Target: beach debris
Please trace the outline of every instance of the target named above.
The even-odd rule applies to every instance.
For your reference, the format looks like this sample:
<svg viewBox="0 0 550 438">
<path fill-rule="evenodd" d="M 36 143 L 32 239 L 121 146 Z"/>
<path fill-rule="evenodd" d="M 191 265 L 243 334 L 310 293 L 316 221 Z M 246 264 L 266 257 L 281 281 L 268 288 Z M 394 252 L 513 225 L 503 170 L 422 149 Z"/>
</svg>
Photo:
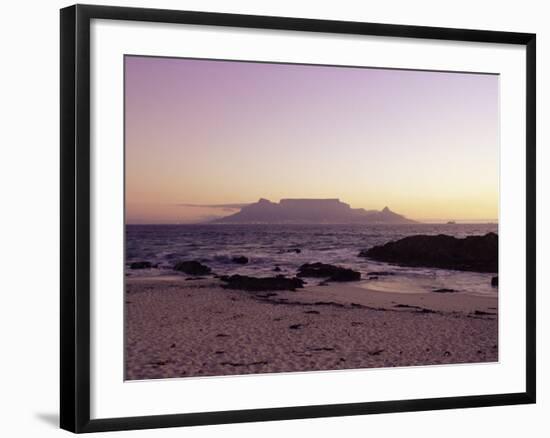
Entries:
<svg viewBox="0 0 550 438">
<path fill-rule="evenodd" d="M 229 337 L 229 335 L 224 333 L 220 333 L 215 335 L 217 336 L 215 337 Z"/>
<path fill-rule="evenodd" d="M 330 306 L 341 307 L 345 307 L 344 304 L 332 301 L 316 301 L 318 302 L 308 303 L 307 304 L 307 305 L 322 306 Z"/>
<path fill-rule="evenodd" d="M 452 355 L 451 353 L 452 352 L 446 351 L 442 354 L 446 357 L 448 357 Z"/>
<path fill-rule="evenodd" d="M 407 308 L 419 310 L 422 310 L 423 308 L 419 306 L 414 305 L 402 304 L 395 304 L 394 307 L 397 308 Z"/>
<path fill-rule="evenodd" d="M 240 367 L 244 367 L 256 365 L 266 365 L 269 363 L 266 361 L 258 361 L 254 362 L 247 363 L 229 362 L 222 362 L 221 365 L 225 366 Z"/>
<path fill-rule="evenodd" d="M 428 313 L 430 314 L 439 313 L 431 309 L 426 308 L 422 308 L 416 313 Z"/>
<path fill-rule="evenodd" d="M 161 360 L 153 362 L 152 361 L 149 365 L 153 368 L 156 368 L 172 363 L 172 361 L 168 360 Z"/>
<path fill-rule="evenodd" d="M 439 289 L 434 289 L 433 292 L 438 293 L 453 293 L 458 292 L 457 290 L 450 288 L 437 288 Z"/>
<path fill-rule="evenodd" d="M 306 314 L 318 314 L 316 315 L 320 314 L 320 312 L 316 310 L 307 310 L 303 312 Z"/>
<path fill-rule="evenodd" d="M 421 267 L 431 267 L 464 271 L 485 272 L 498 272 L 498 235 L 494 233 L 488 233 L 482 236 L 470 236 L 463 238 L 457 238 L 447 235 L 416 235 L 407 237 L 365 250 L 360 251 L 359 257 L 364 257 L 379 261 L 406 266 Z"/>
<path fill-rule="evenodd" d="M 252 277 L 251 276 L 238 275 L 222 276 L 221 280 L 226 283 L 222 287 L 229 289 L 234 289 L 257 292 L 262 291 L 266 291 L 287 290 L 294 291 L 298 288 L 302 288 L 304 284 L 303 280 L 295 277 L 290 278 L 280 275 L 273 277 Z"/>
<path fill-rule="evenodd" d="M 289 329 L 293 330 L 297 330 L 303 327 L 303 324 L 294 324 L 289 326 Z"/>
<path fill-rule="evenodd" d="M 334 351 L 335 349 L 331 347 L 314 347 L 312 348 L 308 348 L 308 350 L 313 351 L 319 352 L 324 351 Z"/>
<path fill-rule="evenodd" d="M 129 268 L 133 270 L 148 269 L 152 268 L 153 266 L 153 264 L 151 262 L 147 261 L 136 261 L 138 262 L 134 262 L 130 263 Z"/>
<path fill-rule="evenodd" d="M 241 256 L 236 256 L 232 257 L 231 261 L 234 263 L 241 264 L 246 264 L 250 261 L 249 260 L 246 256 L 239 255 Z"/>
<path fill-rule="evenodd" d="M 327 278 L 328 281 L 342 282 L 353 281 L 357 281 L 361 279 L 361 273 L 348 268 L 317 262 L 313 263 L 307 263 L 300 266 L 298 270 L 297 277 Z"/>
<path fill-rule="evenodd" d="M 173 266 L 173 270 L 196 276 L 205 275 L 211 274 L 211 269 L 207 266 L 197 261 L 179 261 Z"/>
<path fill-rule="evenodd" d="M 381 354 L 381 353 L 385 351 L 385 349 L 374 349 L 376 350 L 367 351 L 367 354 L 371 356 L 377 356 Z"/>
<path fill-rule="evenodd" d="M 268 299 L 275 296 L 279 296 L 278 295 L 276 292 L 267 292 L 269 293 L 262 294 L 258 294 L 257 297 L 260 298 Z"/>
<path fill-rule="evenodd" d="M 491 286 L 496 287 L 499 285 L 499 277 L 497 276 L 495 276 L 491 278 Z"/>
<path fill-rule="evenodd" d="M 391 276 L 396 274 L 394 272 L 384 271 L 372 271 L 368 273 L 367 272 L 367 276 Z"/>
<path fill-rule="evenodd" d="M 281 272 L 281 269 L 278 265 L 274 267 L 273 272 Z"/>
</svg>

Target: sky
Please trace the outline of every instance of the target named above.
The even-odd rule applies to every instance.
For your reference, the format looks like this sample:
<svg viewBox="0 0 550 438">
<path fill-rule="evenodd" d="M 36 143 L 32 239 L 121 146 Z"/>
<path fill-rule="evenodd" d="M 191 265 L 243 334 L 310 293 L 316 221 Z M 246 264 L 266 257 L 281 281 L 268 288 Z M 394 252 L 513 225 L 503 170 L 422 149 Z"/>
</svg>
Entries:
<svg viewBox="0 0 550 438">
<path fill-rule="evenodd" d="M 495 221 L 498 217 L 499 125 L 499 79 L 498 75 L 227 61 L 125 56 L 125 187 L 127 223 L 193 223 L 238 211 L 238 206 L 265 198 L 277 202 L 283 198 L 338 198 L 355 208 L 380 209 L 388 206 L 391 210 L 415 220 Z"/>
</svg>

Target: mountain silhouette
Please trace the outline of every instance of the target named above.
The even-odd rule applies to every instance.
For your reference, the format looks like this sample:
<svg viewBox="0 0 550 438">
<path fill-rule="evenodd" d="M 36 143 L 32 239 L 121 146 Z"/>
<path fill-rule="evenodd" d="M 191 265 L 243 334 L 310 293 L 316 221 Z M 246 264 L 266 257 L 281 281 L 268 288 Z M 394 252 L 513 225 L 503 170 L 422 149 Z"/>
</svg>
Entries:
<svg viewBox="0 0 550 438">
<path fill-rule="evenodd" d="M 360 208 L 351 208 L 349 204 L 342 202 L 338 199 L 281 199 L 279 203 L 274 202 L 261 198 L 258 202 L 245 206 L 237 213 L 213 221 L 213 223 L 271 223 L 276 224 L 285 223 L 296 224 L 300 223 L 317 224 L 397 224 L 416 223 L 416 222 L 394 212 L 387 207 L 381 210 L 367 210 Z"/>
</svg>

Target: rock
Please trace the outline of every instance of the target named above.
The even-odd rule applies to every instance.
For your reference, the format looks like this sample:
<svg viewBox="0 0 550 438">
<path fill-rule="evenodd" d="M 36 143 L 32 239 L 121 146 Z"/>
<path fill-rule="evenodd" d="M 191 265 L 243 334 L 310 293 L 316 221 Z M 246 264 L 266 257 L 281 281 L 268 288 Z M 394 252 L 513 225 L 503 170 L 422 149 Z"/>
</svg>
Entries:
<svg viewBox="0 0 550 438">
<path fill-rule="evenodd" d="M 495 276 L 491 278 L 491 286 L 496 287 L 498 287 L 499 283 L 499 281 L 497 280 L 499 280 L 498 276 Z"/>
<path fill-rule="evenodd" d="M 348 268 L 346 268 L 317 262 L 315 263 L 307 263 L 299 267 L 297 277 L 327 278 L 328 281 L 344 282 L 349 281 L 357 281 L 361 279 L 361 273 Z"/>
<path fill-rule="evenodd" d="M 395 273 L 386 271 L 372 271 L 367 274 L 369 276 L 390 276 L 395 275 Z"/>
<path fill-rule="evenodd" d="M 207 275 L 211 273 L 211 269 L 207 266 L 197 261 L 180 261 L 173 266 L 173 270 L 196 276 Z"/>
<path fill-rule="evenodd" d="M 129 268 L 133 270 L 144 269 L 149 269 L 153 267 L 152 263 L 147 261 L 137 261 L 139 262 L 134 262 L 130 263 Z"/>
<path fill-rule="evenodd" d="M 223 287 L 229 289 L 235 289 L 249 291 L 264 291 L 287 290 L 294 291 L 298 288 L 302 288 L 304 284 L 304 280 L 297 278 L 287 278 L 283 276 L 257 278 L 248 276 L 238 275 L 232 275 L 230 276 L 222 276 L 221 280 L 226 283 Z"/>
<path fill-rule="evenodd" d="M 476 316 L 492 315 L 496 315 L 496 313 L 488 312 L 479 310 L 475 310 L 472 314 Z"/>
<path fill-rule="evenodd" d="M 479 272 L 498 272 L 498 235 L 494 233 L 489 233 L 483 236 L 469 236 L 465 238 L 457 238 L 446 235 L 419 235 L 411 236 L 379 246 L 364 250 L 359 253 L 359 257 L 366 257 L 374 260 L 406 266 L 421 267 L 433 267 L 437 268 Z"/>
<path fill-rule="evenodd" d="M 247 257 L 243 256 L 235 256 L 231 258 L 232 262 L 239 264 L 246 264 L 250 261 L 249 260 Z"/>
<path fill-rule="evenodd" d="M 458 292 L 457 290 L 449 288 L 440 288 L 438 289 L 434 289 L 433 292 L 440 293 L 453 293 Z"/>
<path fill-rule="evenodd" d="M 274 266 L 276 267 L 272 270 L 275 272 L 281 272 L 281 268 L 278 266 Z"/>
<path fill-rule="evenodd" d="M 288 249 L 282 249 L 278 252 L 281 254 L 286 253 L 294 253 L 299 254 L 301 253 L 301 249 L 299 248 L 292 248 Z"/>
</svg>

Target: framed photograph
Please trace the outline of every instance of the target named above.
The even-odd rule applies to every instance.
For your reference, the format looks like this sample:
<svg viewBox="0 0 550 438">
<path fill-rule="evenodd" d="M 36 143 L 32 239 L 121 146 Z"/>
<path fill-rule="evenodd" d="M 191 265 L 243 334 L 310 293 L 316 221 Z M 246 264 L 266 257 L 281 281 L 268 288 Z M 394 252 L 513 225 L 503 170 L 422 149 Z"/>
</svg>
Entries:
<svg viewBox="0 0 550 438">
<path fill-rule="evenodd" d="M 73 433 L 535 403 L 535 34 L 166 10 L 76 5 L 61 10 L 61 427 Z"/>
</svg>

